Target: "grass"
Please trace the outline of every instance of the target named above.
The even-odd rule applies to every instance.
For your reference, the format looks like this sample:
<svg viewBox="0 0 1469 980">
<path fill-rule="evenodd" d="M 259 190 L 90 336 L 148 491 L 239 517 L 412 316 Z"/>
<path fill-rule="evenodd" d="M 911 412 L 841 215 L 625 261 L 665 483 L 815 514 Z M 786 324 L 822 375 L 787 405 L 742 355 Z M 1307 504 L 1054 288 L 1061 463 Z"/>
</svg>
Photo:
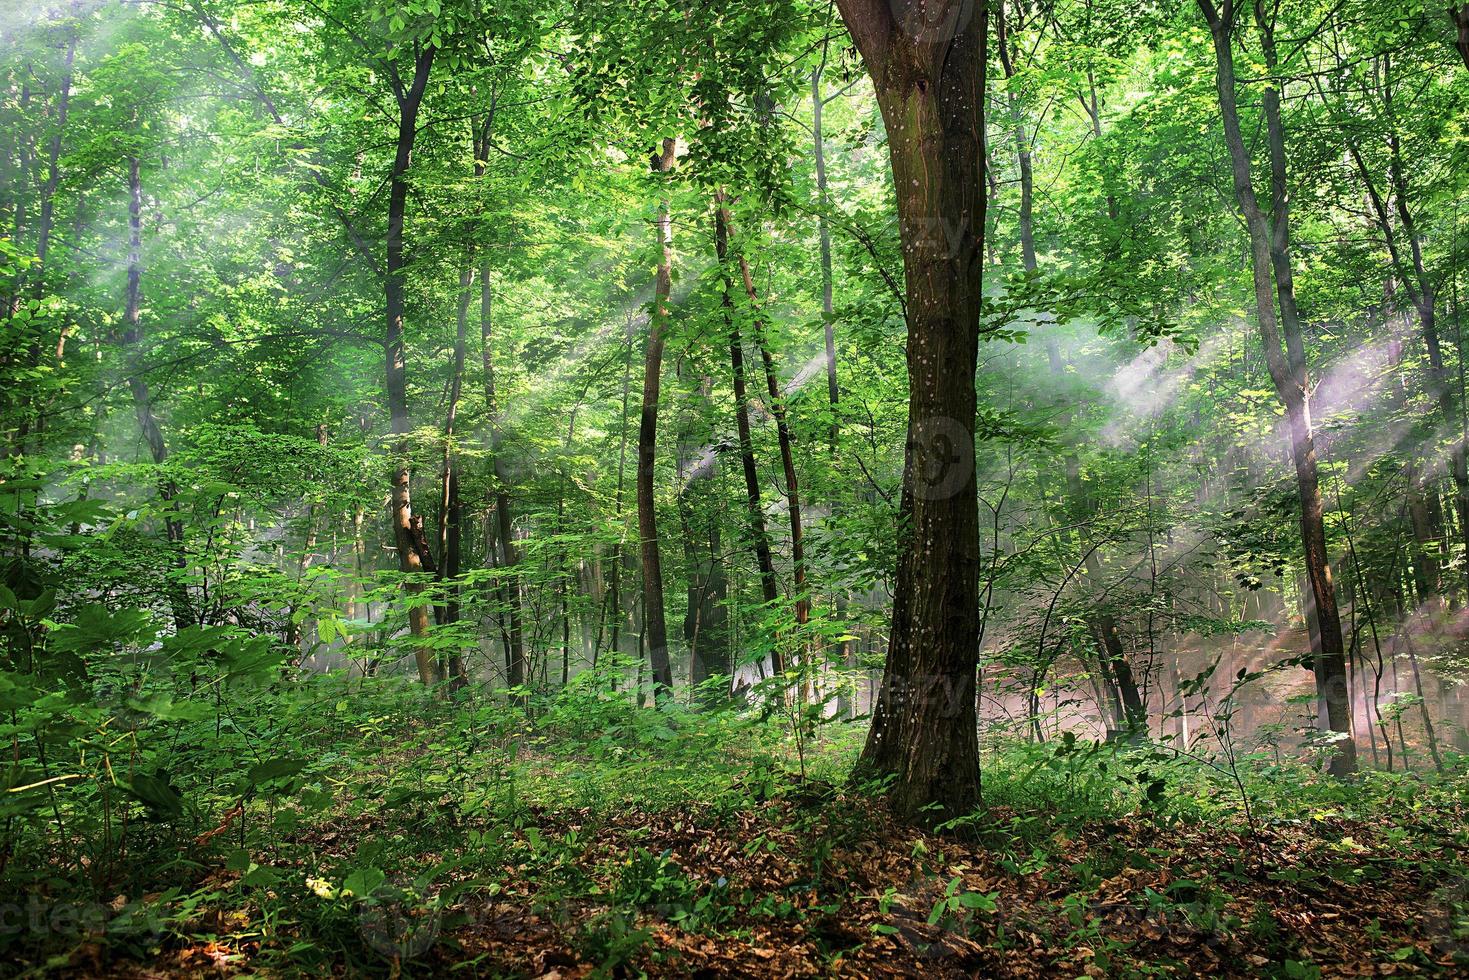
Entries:
<svg viewBox="0 0 1469 980">
<path fill-rule="evenodd" d="M 642 711 L 601 691 L 575 688 L 531 709 L 503 700 L 446 705 L 399 684 L 322 678 L 260 691 L 226 711 L 245 758 L 192 750 L 221 719 L 193 716 L 140 734 L 139 753 L 180 798 L 110 800 L 86 787 L 12 823 L 6 892 L 25 896 L 24 923 L 12 912 L 0 932 L 0 953 L 13 973 L 188 974 L 203 969 L 293 975 L 539 976 L 554 970 L 595 975 L 1005 975 L 1242 975 L 1304 977 L 1365 970 L 1451 975 L 1469 956 L 1466 805 L 1469 779 L 1369 772 L 1346 785 L 1300 766 L 1250 763 L 1241 775 L 1254 820 L 1247 823 L 1237 783 L 1218 772 L 1144 747 L 1004 742 L 986 748 L 983 811 L 937 835 L 895 825 L 871 788 L 846 781 L 864 735 L 859 724 L 825 724 L 798 756 L 780 724 L 733 712 Z"/>
</svg>

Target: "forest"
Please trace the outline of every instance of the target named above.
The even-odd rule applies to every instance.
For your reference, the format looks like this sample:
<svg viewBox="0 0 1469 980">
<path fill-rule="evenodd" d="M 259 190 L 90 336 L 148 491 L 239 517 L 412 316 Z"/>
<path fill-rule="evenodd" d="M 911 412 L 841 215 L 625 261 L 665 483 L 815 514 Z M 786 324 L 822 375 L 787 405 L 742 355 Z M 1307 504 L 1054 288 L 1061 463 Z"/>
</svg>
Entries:
<svg viewBox="0 0 1469 980">
<path fill-rule="evenodd" d="M 1469 2 L 1429 0 L 0 0 L 0 977 L 1355 977 L 1469 975 L 1469 407 L 1461 303 L 1469 293 Z"/>
</svg>

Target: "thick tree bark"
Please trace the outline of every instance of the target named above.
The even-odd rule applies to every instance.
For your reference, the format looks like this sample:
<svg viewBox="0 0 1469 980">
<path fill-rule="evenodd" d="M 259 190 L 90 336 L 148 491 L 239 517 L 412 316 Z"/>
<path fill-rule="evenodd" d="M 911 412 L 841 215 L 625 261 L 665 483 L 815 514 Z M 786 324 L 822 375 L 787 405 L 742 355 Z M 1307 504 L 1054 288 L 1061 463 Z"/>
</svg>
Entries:
<svg viewBox="0 0 1469 980">
<path fill-rule="evenodd" d="M 979 623 L 978 580 L 979 565 L 978 504 L 974 459 L 977 361 L 985 215 L 983 134 L 987 28 L 984 0 L 890 4 L 884 0 L 839 0 L 838 6 L 872 77 L 888 136 L 905 265 L 910 405 L 904 484 L 908 520 L 898 569 L 893 632 L 878 710 L 863 758 L 865 767 L 893 773 L 892 805 L 905 818 L 943 819 L 969 813 L 979 802 L 979 767 L 975 705 Z"/>
<path fill-rule="evenodd" d="M 1216 61 L 1216 85 L 1237 203 L 1248 232 L 1259 329 L 1268 368 L 1285 410 L 1301 511 L 1300 524 L 1306 570 L 1319 623 L 1319 642 L 1314 650 L 1316 685 L 1326 705 L 1328 727 L 1340 737 L 1329 768 L 1336 775 L 1354 772 L 1357 756 L 1351 736 L 1350 702 L 1339 613 L 1330 571 L 1310 407 L 1304 347 L 1296 309 L 1291 265 L 1289 216 L 1283 132 L 1277 87 L 1268 84 L 1262 94 L 1269 152 L 1272 199 L 1269 219 L 1260 207 L 1253 188 L 1251 159 L 1242 134 L 1237 106 L 1232 41 L 1237 11 L 1235 0 L 1225 0 L 1217 9 L 1211 0 L 1197 0 L 1211 31 Z M 1262 48 L 1268 69 L 1274 70 L 1274 41 L 1269 22 L 1261 18 Z"/>
<path fill-rule="evenodd" d="M 407 177 L 417 132 L 417 119 L 436 49 L 429 45 L 416 55 L 412 81 L 406 88 L 394 81 L 399 113 L 394 163 L 390 172 L 385 287 L 387 329 L 385 340 L 387 398 L 395 461 L 390 494 L 391 523 L 401 572 L 415 577 L 427 571 L 418 539 L 422 535 L 420 518 L 414 516 L 411 503 L 410 422 L 407 397 L 404 328 L 404 228 L 408 190 Z M 411 606 L 408 612 L 410 631 L 417 642 L 414 653 L 420 680 L 427 686 L 442 680 L 435 653 L 423 640 L 429 631 L 429 609 L 416 599 L 424 591 L 421 583 L 411 579 L 403 585 Z"/>
<path fill-rule="evenodd" d="M 769 608 L 779 601 L 780 595 L 765 519 L 759 476 L 753 449 L 742 333 L 734 312 L 732 275 L 729 266 L 728 228 L 723 194 L 715 195 L 715 246 L 723 280 L 722 306 L 730 336 L 730 352 L 737 430 L 753 549 L 755 555 L 763 602 Z M 773 669 L 776 674 L 785 672 L 781 652 L 777 645 L 772 651 Z"/>
<path fill-rule="evenodd" d="M 671 690 L 672 680 L 663 597 L 663 586 L 654 494 L 656 443 L 662 360 L 668 325 L 672 254 L 670 205 L 666 197 L 659 206 L 656 228 L 660 251 L 645 354 L 644 376 L 638 445 L 637 496 L 644 597 L 644 630 L 656 700 L 663 700 Z M 655 174 L 667 174 L 674 167 L 676 140 L 664 138 L 661 152 L 652 156 L 652 169 Z"/>
</svg>

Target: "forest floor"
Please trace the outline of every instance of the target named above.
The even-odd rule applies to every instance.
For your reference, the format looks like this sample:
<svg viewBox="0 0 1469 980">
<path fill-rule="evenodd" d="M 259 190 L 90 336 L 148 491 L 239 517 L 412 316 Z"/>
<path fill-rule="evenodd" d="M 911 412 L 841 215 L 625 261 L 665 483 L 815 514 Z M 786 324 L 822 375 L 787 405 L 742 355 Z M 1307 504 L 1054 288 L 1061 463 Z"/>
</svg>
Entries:
<svg viewBox="0 0 1469 980">
<path fill-rule="evenodd" d="M 177 847 L 184 856 L 171 887 L 147 893 L 141 880 L 112 900 L 104 928 L 21 947 L 15 967 L 37 974 L 122 977 L 344 975 L 580 978 L 634 976 L 1256 976 L 1283 977 L 1466 975 L 1469 953 L 1465 779 L 1372 774 L 1348 789 L 1296 765 L 1247 773 L 1248 821 L 1236 784 L 1204 769 L 1158 766 L 1159 754 L 1065 743 L 1009 746 L 986 760 L 986 808 L 976 820 L 939 835 L 895 823 L 873 790 L 844 780 L 860 731 L 835 725 L 797 758 L 782 733 L 740 738 L 733 722 L 634 722 L 592 739 L 549 731 L 461 745 L 426 723 L 406 750 L 341 760 L 310 783 L 285 778 L 276 797 L 226 810 Z"/>
</svg>

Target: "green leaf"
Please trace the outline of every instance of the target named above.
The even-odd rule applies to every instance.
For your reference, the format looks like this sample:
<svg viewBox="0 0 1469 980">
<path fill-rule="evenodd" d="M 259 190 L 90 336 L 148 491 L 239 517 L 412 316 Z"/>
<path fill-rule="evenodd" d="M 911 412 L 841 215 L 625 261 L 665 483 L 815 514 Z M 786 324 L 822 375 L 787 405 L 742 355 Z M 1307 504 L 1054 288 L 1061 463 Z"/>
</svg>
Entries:
<svg viewBox="0 0 1469 980">
<path fill-rule="evenodd" d="M 155 814 L 166 817 L 174 817 L 182 813 L 183 799 L 179 792 L 170 785 L 163 775 L 150 776 L 145 774 L 137 774 L 124 784 L 124 789 L 136 799 L 143 803 Z"/>
<path fill-rule="evenodd" d="M 293 776 L 304 770 L 309 763 L 305 760 L 286 757 L 269 761 L 252 766 L 247 772 L 246 781 L 253 786 L 259 786 L 270 781 Z"/>
<path fill-rule="evenodd" d="M 356 898 L 364 898 L 369 896 L 386 881 L 386 874 L 375 868 L 369 867 L 352 871 L 344 880 L 342 886 L 342 896 L 349 895 Z"/>
</svg>

